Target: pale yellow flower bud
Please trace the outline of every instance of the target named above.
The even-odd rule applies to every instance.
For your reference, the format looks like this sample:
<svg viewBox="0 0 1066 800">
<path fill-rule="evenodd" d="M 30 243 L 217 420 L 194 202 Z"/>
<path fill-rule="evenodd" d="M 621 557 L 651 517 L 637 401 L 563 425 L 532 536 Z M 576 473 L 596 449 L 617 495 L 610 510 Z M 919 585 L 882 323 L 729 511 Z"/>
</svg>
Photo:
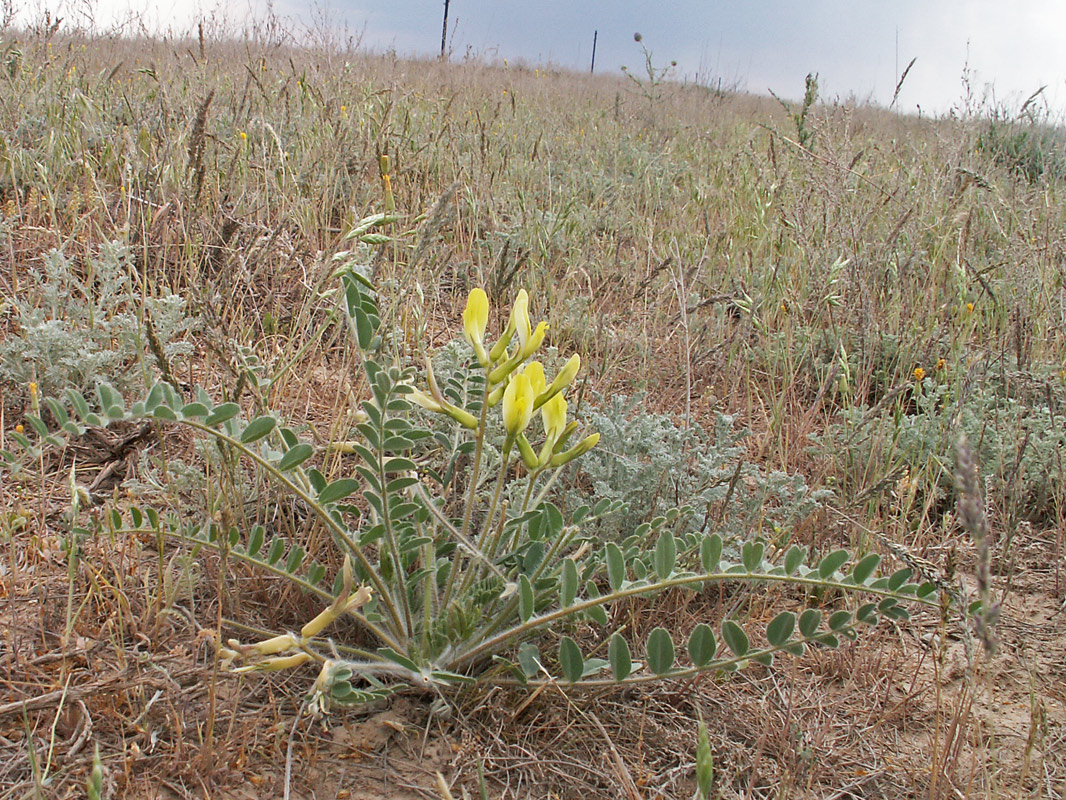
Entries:
<svg viewBox="0 0 1066 800">
<path fill-rule="evenodd" d="M 549 323 L 542 321 L 537 326 L 530 336 L 520 349 L 518 355 L 519 363 L 527 358 L 538 350 L 541 346 L 545 338 Z"/>
<path fill-rule="evenodd" d="M 480 288 L 474 288 L 469 294 L 466 306 L 463 312 L 464 336 L 473 349 L 479 361 L 484 368 L 490 365 L 489 357 L 484 348 L 483 339 L 488 324 L 489 306 L 488 299 L 484 290 Z"/>
<path fill-rule="evenodd" d="M 444 408 L 442 404 L 418 389 L 415 389 L 405 395 L 406 398 L 417 405 L 431 411 L 438 413 L 444 413 Z"/>
<path fill-rule="evenodd" d="M 532 334 L 532 329 L 528 309 L 529 300 L 527 291 L 523 289 L 519 291 L 512 309 L 511 318 L 513 322 L 515 331 L 519 339 L 520 350 L 524 349 Z"/>
<path fill-rule="evenodd" d="M 600 433 L 593 433 L 573 448 L 562 453 L 554 455 L 551 460 L 551 466 L 556 467 L 562 466 L 579 457 L 593 448 L 598 442 L 600 438 Z"/>
<path fill-rule="evenodd" d="M 553 444 L 557 441 L 566 425 L 567 403 L 561 391 L 542 406 L 541 411 L 546 438 Z"/>
<path fill-rule="evenodd" d="M 260 655 L 271 655 L 283 652 L 297 646 L 298 642 L 291 634 L 285 633 L 263 641 L 251 646 L 250 651 Z"/>
<path fill-rule="evenodd" d="M 536 453 L 535 454 L 528 440 L 524 434 L 519 434 L 516 439 L 522 459 L 527 468 L 531 470 L 538 468 L 541 464 Z"/>
<path fill-rule="evenodd" d="M 534 396 L 529 377 L 524 374 L 520 373 L 513 376 L 504 393 L 502 413 L 504 425 L 510 439 L 514 438 L 527 427 L 531 419 L 533 411 Z"/>
<path fill-rule="evenodd" d="M 301 629 L 301 636 L 305 639 L 316 636 L 336 619 L 338 613 L 332 606 L 320 612 L 317 616 L 307 623 Z"/>
<path fill-rule="evenodd" d="M 552 382 L 536 399 L 534 408 L 538 409 L 571 384 L 580 369 L 580 358 L 579 354 L 573 354 Z"/>
<path fill-rule="evenodd" d="M 298 652 L 288 656 L 282 656 L 271 658 L 263 662 L 236 669 L 235 672 L 243 672 L 259 670 L 264 671 L 278 671 L 298 666 L 312 660 L 312 656 L 306 652 Z"/>
</svg>

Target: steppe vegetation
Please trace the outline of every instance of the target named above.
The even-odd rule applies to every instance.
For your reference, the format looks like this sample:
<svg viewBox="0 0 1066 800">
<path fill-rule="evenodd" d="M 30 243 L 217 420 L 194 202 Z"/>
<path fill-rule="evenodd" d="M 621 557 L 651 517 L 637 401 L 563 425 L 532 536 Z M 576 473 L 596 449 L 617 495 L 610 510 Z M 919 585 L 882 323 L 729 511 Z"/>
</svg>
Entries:
<svg viewBox="0 0 1066 800">
<path fill-rule="evenodd" d="M 389 797 L 1066 797 L 1065 472 L 1066 404 L 1066 138 L 1033 98 L 1017 110 L 969 99 L 937 121 L 818 98 L 815 79 L 797 104 L 669 81 L 648 56 L 648 76 L 592 77 L 525 65 L 407 61 L 325 43 L 297 48 L 274 22 L 235 38 L 207 29 L 186 40 L 111 38 L 71 34 L 47 21 L 0 34 L 0 660 L 0 797 Z M 549 407 L 556 374 L 567 398 L 523 433 L 523 403 Z M 535 352 L 547 377 L 520 364 Z"/>
</svg>

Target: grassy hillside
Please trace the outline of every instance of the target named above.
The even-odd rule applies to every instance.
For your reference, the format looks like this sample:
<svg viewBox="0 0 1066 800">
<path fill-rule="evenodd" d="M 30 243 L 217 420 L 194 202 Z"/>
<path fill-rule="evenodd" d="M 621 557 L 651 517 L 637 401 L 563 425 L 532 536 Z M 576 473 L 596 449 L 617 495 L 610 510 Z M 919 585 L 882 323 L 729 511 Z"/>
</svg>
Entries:
<svg viewBox="0 0 1066 800">
<path fill-rule="evenodd" d="M 1066 403 L 1066 179 L 1062 131 L 1030 116 L 983 108 L 936 121 L 823 101 L 803 109 L 699 86 L 477 63 L 446 64 L 288 47 L 267 28 L 242 41 L 106 40 L 9 31 L 0 37 L 0 444 L 23 469 L 0 472 L 3 597 L 0 601 L 0 797 L 65 796 L 83 791 L 97 746 L 110 796 L 276 796 L 439 797 L 432 773 L 444 773 L 456 796 L 545 797 L 692 797 L 698 719 L 709 722 L 719 797 L 1061 797 L 1066 796 L 1063 589 Z M 53 430 L 63 419 L 44 399 L 93 394 L 105 380 L 133 402 L 160 379 L 189 401 L 196 385 L 249 415 L 274 414 L 312 445 L 327 480 L 353 475 L 350 448 L 371 391 L 360 369 L 364 357 L 338 313 L 338 265 L 354 257 L 376 292 L 382 360 L 399 368 L 462 369 L 461 315 L 471 288 L 485 287 L 498 332 L 520 288 L 549 328 L 546 367 L 579 353 L 584 368 L 569 393 L 570 411 L 602 440 L 561 475 L 550 498 L 566 513 L 608 499 L 618 512 L 587 523 L 598 542 L 623 542 L 645 523 L 676 525 L 675 534 L 719 532 L 729 553 L 756 541 L 774 559 L 799 544 L 818 557 L 842 547 L 912 569 L 958 601 L 985 600 L 977 619 L 947 606 L 865 632 L 854 642 L 747 670 L 568 699 L 559 688 L 470 690 L 445 714 L 417 695 L 314 721 L 298 713 L 315 671 L 237 676 L 219 668 L 214 642 L 300 628 L 321 606 L 284 580 L 124 521 L 116 534 L 110 514 L 150 506 L 169 519 L 282 534 L 334 576 L 342 562 L 328 529 L 263 475 L 187 429 L 123 422 L 29 450 L 34 418 Z M 683 641 L 696 621 L 763 621 L 806 602 L 837 610 L 842 597 L 726 583 L 694 594 L 677 589 L 614 608 L 612 620 L 639 644 L 660 624 Z M 964 433 L 978 477 L 958 509 L 956 446 Z M 345 237 L 359 221 L 393 206 L 398 218 L 361 245 Z M 588 623 L 549 633 L 593 642 Z"/>
</svg>

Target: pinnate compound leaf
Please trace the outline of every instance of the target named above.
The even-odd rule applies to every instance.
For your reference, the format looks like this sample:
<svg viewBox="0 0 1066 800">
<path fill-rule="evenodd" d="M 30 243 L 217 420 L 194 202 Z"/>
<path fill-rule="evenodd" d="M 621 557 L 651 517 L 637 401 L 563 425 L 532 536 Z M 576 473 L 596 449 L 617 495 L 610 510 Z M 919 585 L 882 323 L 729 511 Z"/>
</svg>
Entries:
<svg viewBox="0 0 1066 800">
<path fill-rule="evenodd" d="M 276 427 L 277 421 L 274 417 L 266 415 L 257 418 L 250 422 L 241 433 L 240 440 L 243 444 L 249 444 L 265 437 Z"/>
<path fill-rule="evenodd" d="M 748 572 L 755 572 L 761 564 L 765 546 L 762 542 L 747 542 L 743 545 L 742 552 L 742 563 Z"/>
<path fill-rule="evenodd" d="M 700 553 L 701 563 L 706 573 L 715 573 L 718 569 L 723 547 L 723 540 L 719 534 L 711 534 L 702 540 L 700 548 Z"/>
<path fill-rule="evenodd" d="M 802 563 L 806 555 L 806 548 L 798 545 L 793 545 L 787 552 L 784 561 L 784 567 L 787 575 L 793 575 Z"/>
<path fill-rule="evenodd" d="M 561 639 L 559 651 L 559 660 L 565 679 L 571 683 L 577 683 L 581 678 L 584 671 L 584 661 L 579 648 L 575 641 L 570 636 L 565 636 Z"/>
<path fill-rule="evenodd" d="M 649 668 L 657 675 L 664 675 L 672 669 L 675 655 L 674 643 L 669 633 L 665 628 L 657 627 L 650 633 L 647 643 L 647 660 Z"/>
<path fill-rule="evenodd" d="M 230 402 L 218 405 L 212 411 L 204 420 L 205 426 L 215 426 L 231 419 L 237 415 L 240 411 L 240 405 Z"/>
<path fill-rule="evenodd" d="M 823 579 L 828 579 L 847 561 L 849 554 L 847 550 L 840 549 L 824 557 L 819 564 L 818 569 L 819 576 Z"/>
<path fill-rule="evenodd" d="M 620 548 L 614 542 L 608 542 L 605 546 L 606 559 L 607 563 L 608 582 L 612 591 L 618 591 L 622 586 L 626 577 L 626 573 L 623 554 Z"/>
<path fill-rule="evenodd" d="M 767 628 L 767 638 L 770 644 L 775 647 L 779 647 L 785 644 L 791 636 L 795 628 L 796 621 L 796 617 L 794 613 L 790 611 L 784 611 L 777 615 L 769 624 Z"/>
<path fill-rule="evenodd" d="M 520 617 L 523 623 L 527 622 L 532 616 L 534 609 L 534 591 L 528 576 L 524 574 L 519 576 L 519 611 Z"/>
<path fill-rule="evenodd" d="M 880 556 L 874 552 L 866 556 L 856 564 L 851 574 L 851 578 L 856 585 L 862 585 L 871 577 L 880 562 Z"/>
<path fill-rule="evenodd" d="M 560 581 L 560 604 L 562 608 L 570 607 L 574 602 L 579 584 L 579 577 L 576 565 L 573 559 L 569 557 L 563 560 L 561 580 Z"/>
<path fill-rule="evenodd" d="M 725 620 L 722 625 L 722 637 L 728 648 L 737 656 L 742 658 L 749 652 L 750 644 L 746 632 L 739 624 L 732 620 Z"/>
<path fill-rule="evenodd" d="M 833 613 L 830 617 L 828 623 L 828 627 L 833 631 L 838 632 L 850 624 L 852 617 L 851 613 L 844 610 Z"/>
<path fill-rule="evenodd" d="M 816 609 L 807 609 L 800 615 L 799 622 L 799 629 L 804 638 L 811 638 L 816 632 L 821 621 L 822 615 L 820 611 Z"/>
<path fill-rule="evenodd" d="M 529 642 L 523 644 L 519 647 L 518 654 L 518 659 L 519 665 L 526 679 L 535 677 L 541 671 L 541 663 L 538 648 L 533 644 Z"/>
<path fill-rule="evenodd" d="M 717 643 L 712 629 L 708 625 L 701 623 L 696 626 L 691 633 L 688 642 L 688 655 L 696 667 L 703 667 L 713 659 L 717 650 Z"/>
<path fill-rule="evenodd" d="M 290 448 L 281 458 L 278 465 L 278 469 L 283 472 L 293 469 L 298 466 L 312 456 L 314 451 L 312 445 L 305 443 L 300 443 Z"/>
<path fill-rule="evenodd" d="M 248 555 L 255 558 L 262 546 L 265 532 L 263 525 L 255 525 L 252 530 L 247 549 Z"/>
<path fill-rule="evenodd" d="M 330 483 L 321 490 L 318 497 L 318 501 L 322 504 L 334 502 L 348 496 L 356 491 L 359 487 L 359 483 L 356 479 L 346 478 L 344 479 L 339 479 Z"/>
<path fill-rule="evenodd" d="M 608 649 L 608 657 L 613 676 L 618 682 L 623 680 L 632 672 L 632 661 L 630 649 L 626 640 L 620 633 L 615 633 L 611 638 Z"/>
<path fill-rule="evenodd" d="M 662 578 L 668 578 L 673 572 L 676 561 L 677 547 L 675 537 L 669 532 L 663 532 L 657 542 L 654 554 L 654 564 L 656 573 Z"/>
<path fill-rule="evenodd" d="M 888 589 L 894 592 L 900 589 L 909 579 L 913 573 L 913 570 L 909 568 L 903 568 L 892 574 L 888 580 Z"/>
</svg>

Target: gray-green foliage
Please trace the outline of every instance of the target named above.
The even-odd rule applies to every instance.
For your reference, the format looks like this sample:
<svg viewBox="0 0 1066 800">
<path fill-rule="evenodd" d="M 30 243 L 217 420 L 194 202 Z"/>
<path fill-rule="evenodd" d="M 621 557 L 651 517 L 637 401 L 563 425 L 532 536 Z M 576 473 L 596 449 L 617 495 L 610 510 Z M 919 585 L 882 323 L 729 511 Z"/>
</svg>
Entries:
<svg viewBox="0 0 1066 800">
<path fill-rule="evenodd" d="M 1066 176 L 1066 140 L 1060 127 L 1040 115 L 1022 114 L 1013 119 L 1003 110 L 993 110 L 976 138 L 976 149 L 992 158 L 996 164 L 1023 177 L 1031 184 L 1043 179 L 1057 180 Z"/>
<path fill-rule="evenodd" d="M 823 454 L 850 462 L 842 472 L 854 482 L 884 476 L 901 475 L 904 469 L 938 500 L 948 497 L 953 485 L 953 452 L 960 433 L 965 435 L 983 474 L 999 495 L 1011 498 L 1019 515 L 1036 520 L 1058 519 L 1066 496 L 1066 474 L 1063 462 L 1063 448 L 1066 443 L 1066 417 L 1033 398 L 1021 399 L 1006 396 L 991 378 L 972 385 L 970 392 L 961 401 L 955 399 L 956 386 L 926 377 L 918 392 L 878 411 L 858 407 L 843 412 L 842 421 L 834 424 L 820 441 Z"/>
<path fill-rule="evenodd" d="M 745 460 L 744 440 L 750 431 L 736 428 L 733 417 L 716 413 L 713 428 L 679 425 L 671 416 L 646 411 L 644 395 L 628 397 L 617 395 L 584 411 L 589 425 L 601 433 L 600 445 L 582 459 L 579 471 L 575 471 L 564 496 L 567 505 L 579 503 L 585 494 L 622 502 L 626 511 L 604 520 L 603 536 L 615 539 L 675 507 L 688 506 L 692 509 L 686 524 L 695 530 L 717 530 L 725 534 L 745 537 L 766 529 L 791 527 L 806 517 L 831 494 L 825 490 L 810 490 L 801 475 L 767 471 Z"/>
<path fill-rule="evenodd" d="M 285 632 L 251 645 L 230 639 L 219 651 L 224 663 L 240 671 L 283 669 L 317 661 L 321 668 L 309 698 L 313 709 L 383 697 L 400 687 L 443 695 L 471 682 L 595 688 L 737 670 L 753 662 L 768 664 L 778 655 L 801 655 L 809 645 L 835 647 L 881 617 L 905 619 L 904 602 L 932 603 L 935 585 L 910 583 L 911 569 L 877 577 L 878 555 L 870 554 L 849 564 L 849 553 L 840 549 L 807 564 L 807 549 L 795 545 L 773 561 L 763 541 L 751 540 L 729 553 L 719 532 L 693 530 L 683 512 L 673 509 L 628 535 L 603 543 L 595 531 L 616 502 L 586 493 L 584 502 L 565 513 L 536 490 L 597 444 L 595 433 L 573 445 L 577 422 L 540 431 L 527 415 L 538 401 L 545 410 L 575 378 L 579 364 L 573 356 L 552 382 L 534 390 L 526 361 L 538 349 L 529 332 L 524 294 L 516 301 L 508 330 L 478 356 L 483 372 L 443 390 L 427 375 L 427 395 L 415 387 L 415 370 L 394 365 L 382 352 L 381 321 L 373 284 L 357 270 L 344 268 L 342 305 L 361 353 L 368 394 L 344 470 L 327 478 L 321 448 L 305 440 L 276 413 L 247 414 L 236 402 L 216 402 L 201 388 L 189 400 L 167 382 L 156 383 L 143 399 L 130 403 L 111 384 L 100 383 L 90 400 L 68 389 L 65 403 L 45 397 L 53 427 L 37 415 L 26 415 L 29 431 L 10 434 L 11 449 L 0 450 L 0 465 L 16 475 L 43 452 L 92 426 L 145 419 L 194 431 L 235 461 L 251 464 L 329 534 L 325 551 L 308 552 L 309 541 L 293 541 L 262 525 L 222 527 L 207 510 L 165 516 L 150 508 L 94 514 L 91 523 L 103 534 L 149 533 L 183 538 L 198 551 L 211 548 L 292 583 L 327 606 L 297 632 Z M 733 619 L 697 624 L 675 644 L 675 632 L 657 626 L 644 641 L 635 641 L 608 611 L 634 598 L 728 582 L 787 584 L 861 596 L 854 610 L 781 612 L 765 627 Z M 507 431 L 489 494 L 475 476 L 485 467 L 483 443 L 502 425 Z M 412 412 L 415 403 L 455 422 L 456 438 L 443 440 Z M 342 617 L 354 622 L 361 631 L 353 641 L 323 638 L 328 627 Z M 499 501 L 508 482 L 528 487 L 515 505 Z M 240 494 L 241 484 L 220 484 L 219 492 Z M 329 581 L 328 560 L 342 563 Z M 451 460 L 457 441 L 465 457 Z"/>
<path fill-rule="evenodd" d="M 192 346 L 182 338 L 196 327 L 197 321 L 187 316 L 185 299 L 175 295 L 143 298 L 135 280 L 135 266 L 128 246 L 110 241 L 82 263 L 57 249 L 42 255 L 42 269 L 30 271 L 23 276 L 23 292 L 9 300 L 18 316 L 17 334 L 0 342 L 0 379 L 22 384 L 35 380 L 43 394 L 55 396 L 70 388 L 83 393 L 105 380 L 124 392 L 146 382 L 142 359 L 148 343 L 141 326 L 141 307 L 149 314 L 168 361 L 190 354 Z"/>
</svg>

